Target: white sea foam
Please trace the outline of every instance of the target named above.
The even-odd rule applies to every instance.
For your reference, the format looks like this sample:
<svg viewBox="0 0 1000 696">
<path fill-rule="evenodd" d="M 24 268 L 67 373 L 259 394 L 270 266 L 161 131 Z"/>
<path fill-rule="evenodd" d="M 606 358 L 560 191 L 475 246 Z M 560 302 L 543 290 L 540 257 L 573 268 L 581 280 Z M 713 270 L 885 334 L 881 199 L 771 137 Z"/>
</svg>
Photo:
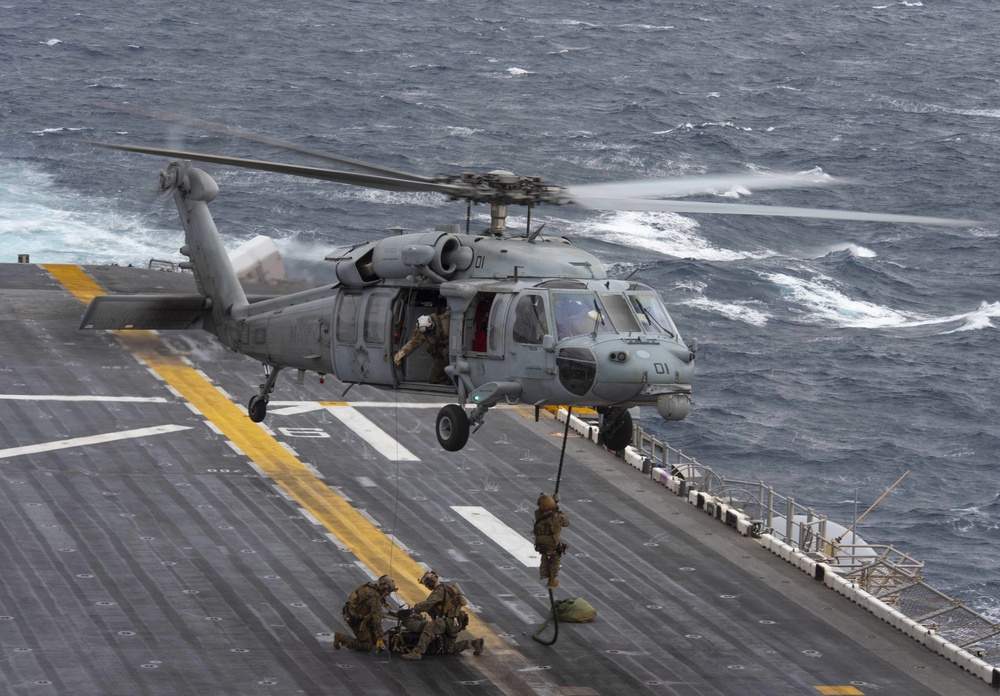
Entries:
<svg viewBox="0 0 1000 696">
<path fill-rule="evenodd" d="M 632 28 L 645 30 L 658 31 L 670 30 L 675 28 L 674 25 L 660 25 L 638 24 L 622 24 L 621 28 Z"/>
<path fill-rule="evenodd" d="M 877 257 L 877 253 L 872 250 L 857 244 L 848 242 L 830 245 L 824 248 L 817 256 L 821 257 L 833 252 L 844 251 L 848 251 L 852 256 L 860 258 L 873 258 Z"/>
<path fill-rule="evenodd" d="M 168 233 L 150 226 L 141 216 L 114 212 L 119 207 L 110 201 L 91 199 L 82 202 L 74 193 L 59 189 L 49 176 L 22 163 L 0 163 L 0 260 L 13 261 L 21 254 L 29 254 L 31 261 L 37 263 L 96 263 L 145 264 L 151 257 L 173 259 L 177 254 L 177 233 L 174 229 Z"/>
<path fill-rule="evenodd" d="M 778 285 L 784 295 L 803 306 L 812 318 L 820 322 L 829 322 L 845 328 L 910 328 L 952 325 L 958 322 L 964 322 L 961 326 L 941 332 L 945 334 L 993 327 L 992 318 L 1000 317 L 1000 302 L 989 303 L 983 302 L 977 310 L 941 317 L 930 317 L 899 311 L 862 300 L 853 299 L 840 290 L 832 280 L 821 276 L 808 280 L 780 273 L 761 273 L 762 277 Z"/>
<path fill-rule="evenodd" d="M 772 254 L 724 249 L 713 245 L 697 233 L 698 223 L 692 219 L 675 213 L 624 211 L 604 214 L 601 218 L 581 223 L 574 233 L 622 245 L 675 257 L 716 261 L 729 261 L 742 259 L 763 258 Z"/>
<path fill-rule="evenodd" d="M 733 321 L 738 321 L 757 326 L 765 326 L 772 315 L 753 304 L 759 304 L 754 301 L 742 302 L 722 302 L 702 296 L 689 300 L 683 300 L 678 303 L 699 308 L 719 314 Z"/>
</svg>

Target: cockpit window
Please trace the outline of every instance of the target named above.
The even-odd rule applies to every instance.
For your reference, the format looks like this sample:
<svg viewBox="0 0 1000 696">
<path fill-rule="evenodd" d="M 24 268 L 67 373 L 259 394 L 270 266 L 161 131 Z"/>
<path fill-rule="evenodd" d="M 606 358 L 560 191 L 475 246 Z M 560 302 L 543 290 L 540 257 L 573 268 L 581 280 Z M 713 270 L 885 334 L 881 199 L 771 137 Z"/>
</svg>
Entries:
<svg viewBox="0 0 1000 696">
<path fill-rule="evenodd" d="M 598 303 L 594 293 L 565 293 L 553 292 L 552 296 L 556 328 L 559 341 L 573 336 L 596 333 L 613 332 L 614 328 L 608 320 L 602 308 Z"/>
<path fill-rule="evenodd" d="M 632 313 L 628 299 L 623 294 L 601 294 L 599 298 L 607 314 L 616 330 L 621 333 L 629 333 L 642 331 L 636 317 Z"/>
<path fill-rule="evenodd" d="M 627 295 L 633 311 L 638 320 L 642 331 L 646 333 L 664 334 L 677 338 L 677 330 L 660 298 L 655 292 L 647 293 L 631 293 Z"/>
<path fill-rule="evenodd" d="M 515 311 L 515 317 L 512 332 L 514 341 L 518 343 L 537 345 L 542 343 L 542 339 L 549 331 L 544 299 L 541 295 L 527 294 L 519 298 Z"/>
</svg>

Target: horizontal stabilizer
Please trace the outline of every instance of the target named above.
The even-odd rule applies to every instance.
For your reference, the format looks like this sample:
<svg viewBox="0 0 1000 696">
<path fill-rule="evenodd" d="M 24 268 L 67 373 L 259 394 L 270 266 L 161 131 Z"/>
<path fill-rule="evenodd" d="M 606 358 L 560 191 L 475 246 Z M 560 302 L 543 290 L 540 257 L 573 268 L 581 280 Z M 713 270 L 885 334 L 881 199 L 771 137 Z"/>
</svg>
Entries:
<svg viewBox="0 0 1000 696">
<path fill-rule="evenodd" d="M 154 330 L 195 329 L 201 327 L 203 313 L 207 312 L 205 298 L 200 295 L 108 295 L 94 298 L 88 307 L 81 323 L 81 329 L 107 330 Z"/>
</svg>

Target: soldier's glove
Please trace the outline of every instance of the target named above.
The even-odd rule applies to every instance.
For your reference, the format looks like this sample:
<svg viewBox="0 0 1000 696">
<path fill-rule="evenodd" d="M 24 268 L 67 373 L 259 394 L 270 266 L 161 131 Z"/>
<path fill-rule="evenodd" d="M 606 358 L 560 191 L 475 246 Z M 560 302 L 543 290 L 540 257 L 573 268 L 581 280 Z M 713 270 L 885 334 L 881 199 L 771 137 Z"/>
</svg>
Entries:
<svg viewBox="0 0 1000 696">
<path fill-rule="evenodd" d="M 399 620 L 404 620 L 410 617 L 412 613 L 412 609 L 406 608 L 402 608 L 404 609 L 399 609 L 396 613 Z"/>
<path fill-rule="evenodd" d="M 376 643 L 375 650 L 376 654 L 384 652 L 386 649 L 385 643 L 382 639 L 378 639 Z"/>
<path fill-rule="evenodd" d="M 394 355 L 393 360 L 396 366 L 399 366 L 405 357 L 404 353 L 401 350 Z"/>
</svg>

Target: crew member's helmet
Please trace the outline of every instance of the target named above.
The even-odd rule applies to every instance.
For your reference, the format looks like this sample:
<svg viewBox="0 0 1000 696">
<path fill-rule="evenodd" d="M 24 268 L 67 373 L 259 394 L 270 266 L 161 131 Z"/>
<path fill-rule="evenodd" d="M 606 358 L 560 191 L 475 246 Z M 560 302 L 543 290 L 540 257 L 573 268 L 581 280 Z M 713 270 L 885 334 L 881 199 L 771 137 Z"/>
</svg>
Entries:
<svg viewBox="0 0 1000 696">
<path fill-rule="evenodd" d="M 376 581 L 376 589 L 380 592 L 385 594 L 397 591 L 398 588 L 391 577 L 387 575 L 383 575 Z"/>
<path fill-rule="evenodd" d="M 433 333 L 436 327 L 436 323 L 433 315 L 421 315 L 417 321 L 417 329 L 422 333 Z"/>
<path fill-rule="evenodd" d="M 428 571 L 423 574 L 419 580 L 419 583 L 423 585 L 429 589 L 433 589 L 440 579 L 437 573 L 433 571 Z"/>
<path fill-rule="evenodd" d="M 549 511 L 555 509 L 556 505 L 555 499 L 550 495 L 543 493 L 539 497 L 537 503 L 539 508 L 543 511 Z"/>
</svg>

